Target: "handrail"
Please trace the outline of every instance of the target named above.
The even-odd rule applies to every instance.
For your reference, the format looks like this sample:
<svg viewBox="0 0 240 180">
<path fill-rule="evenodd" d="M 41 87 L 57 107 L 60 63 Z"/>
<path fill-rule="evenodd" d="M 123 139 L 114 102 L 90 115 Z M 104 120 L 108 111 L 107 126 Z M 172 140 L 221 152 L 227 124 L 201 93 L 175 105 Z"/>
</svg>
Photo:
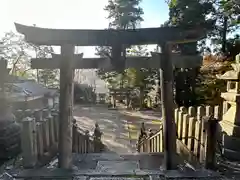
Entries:
<svg viewBox="0 0 240 180">
<path fill-rule="evenodd" d="M 93 135 L 90 135 L 88 130 L 85 131 L 78 127 L 77 123 L 75 122 L 74 121 L 73 128 L 73 152 L 78 153 L 88 153 L 92 152 L 95 153 L 100 152 L 104 150 L 104 146 L 101 140 L 101 138 L 102 132 L 101 132 L 97 123 L 95 125 L 95 129 Z"/>
<path fill-rule="evenodd" d="M 153 135 L 149 136 L 145 136 L 145 138 L 141 138 L 140 142 L 138 143 L 141 144 L 145 142 L 143 141 L 147 141 L 152 139 L 158 135 L 159 135 L 159 132 L 160 134 L 163 129 L 163 125 L 161 122 L 160 127 L 160 129 L 156 131 Z"/>
<path fill-rule="evenodd" d="M 144 153 L 147 148 L 147 152 L 152 152 L 154 148 L 155 150 L 154 152 L 159 151 L 157 150 L 155 149 L 160 149 L 158 150 L 161 151 L 163 150 L 163 143 L 162 145 L 159 141 L 162 134 L 161 134 L 163 131 L 163 124 L 161 121 L 160 128 L 157 132 L 153 133 L 155 134 L 150 135 L 146 133 L 143 133 L 147 135 L 143 135 L 141 136 L 140 134 L 139 139 L 137 145 L 137 151 L 140 152 L 142 148 Z M 158 146 L 159 147 L 154 147 L 154 146 Z M 143 126 L 142 128 L 145 129 Z M 144 126 L 144 124 L 142 125 Z"/>
<path fill-rule="evenodd" d="M 214 154 L 216 153 L 215 146 L 217 146 L 216 140 L 218 131 L 218 122 L 222 115 L 221 106 L 213 106 L 215 107 L 207 106 L 204 107 L 200 106 L 198 107 L 189 107 L 188 109 L 183 107 L 177 108 L 175 109 L 174 114 L 176 126 L 177 142 L 177 148 L 176 150 L 187 155 L 192 159 L 193 155 L 197 158 L 195 159 L 201 163 L 206 162 L 206 166 L 209 166 L 213 164 L 209 163 L 214 161 Z M 149 152 L 147 153 L 156 152 L 163 152 L 164 146 L 163 122 L 161 124 L 158 131 L 153 134 L 151 133 L 150 135 L 145 132 L 145 127 L 141 127 L 141 132 L 137 146 L 138 152 Z"/>
</svg>

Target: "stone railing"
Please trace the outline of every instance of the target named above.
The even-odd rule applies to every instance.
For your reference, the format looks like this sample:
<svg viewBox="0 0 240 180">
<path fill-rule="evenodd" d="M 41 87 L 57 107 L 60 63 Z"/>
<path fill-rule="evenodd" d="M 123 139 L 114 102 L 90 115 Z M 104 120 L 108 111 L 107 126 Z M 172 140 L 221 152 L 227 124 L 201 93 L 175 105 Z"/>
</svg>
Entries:
<svg viewBox="0 0 240 180">
<path fill-rule="evenodd" d="M 163 126 L 161 122 L 160 127 L 160 129 L 155 133 L 153 135 L 149 133 L 145 133 L 139 136 L 139 138 L 137 146 L 137 151 L 140 152 L 163 152 Z M 144 124 L 142 125 L 144 126 Z M 146 128 L 142 128 L 144 129 Z M 143 132 L 142 130 L 141 132 Z"/>
<path fill-rule="evenodd" d="M 177 135 L 177 150 L 181 155 L 185 156 L 188 160 L 201 162 L 201 163 L 210 161 L 207 159 L 213 159 L 216 152 L 217 134 L 219 131 L 218 127 L 219 127 L 218 121 L 221 119 L 221 112 L 219 106 L 213 107 L 208 106 L 204 107 L 199 107 L 195 108 L 191 107 L 187 109 L 183 107 L 175 109 L 176 137 Z M 142 135 L 143 133 L 140 134 L 137 150 L 140 152 L 163 152 L 164 148 L 164 144 L 163 137 L 164 139 L 163 128 L 163 124 L 160 125 L 160 130 L 152 135 Z"/>
<path fill-rule="evenodd" d="M 179 152 L 187 158 L 192 161 L 197 161 L 201 163 L 208 162 L 210 157 L 211 156 L 215 155 L 216 151 L 217 140 L 220 136 L 220 131 L 218 122 L 220 121 L 222 116 L 221 109 L 219 106 L 211 107 L 212 106 L 200 107 L 202 106 L 196 108 L 190 107 L 187 109 L 183 107 L 175 109 L 175 117 L 177 136 L 178 140 L 177 145 L 177 151 Z"/>
<path fill-rule="evenodd" d="M 23 110 L 17 110 L 16 117 L 22 128 L 21 143 L 23 162 L 23 166 L 26 168 L 34 167 L 39 164 L 43 164 L 47 162 L 54 156 L 57 154 L 58 134 L 58 114 L 57 110 L 51 109 L 45 109 L 41 110 L 37 109 L 33 111 L 31 110 L 21 111 Z"/>
<path fill-rule="evenodd" d="M 87 153 L 96 153 L 100 152 L 104 150 L 104 146 L 101 140 L 101 137 L 102 133 L 99 128 L 98 124 L 95 124 L 95 129 L 93 135 L 90 135 L 89 131 L 88 130 L 84 131 L 79 128 L 76 122 L 77 121 L 74 121 L 73 126 L 73 148 L 72 148 L 74 153 L 82 153 L 80 154 Z"/>
<path fill-rule="evenodd" d="M 59 115 L 58 110 L 52 109 L 43 109 L 41 110 L 37 109 L 33 111 L 31 110 L 21 111 L 23 110 L 17 110 L 16 117 L 22 129 L 21 132 L 21 147 L 22 151 L 23 163 L 24 168 L 31 168 L 41 166 L 49 162 L 53 157 L 57 155 L 58 151 L 59 129 Z M 83 153 L 100 152 L 104 150 L 104 145 L 102 144 L 101 137 L 102 134 L 97 123 L 95 126 L 94 134 L 90 136 L 89 131 L 82 131 L 77 125 L 76 121 L 74 119 L 73 124 L 73 130 L 72 134 L 73 148 L 72 146 L 73 153 Z"/>
</svg>

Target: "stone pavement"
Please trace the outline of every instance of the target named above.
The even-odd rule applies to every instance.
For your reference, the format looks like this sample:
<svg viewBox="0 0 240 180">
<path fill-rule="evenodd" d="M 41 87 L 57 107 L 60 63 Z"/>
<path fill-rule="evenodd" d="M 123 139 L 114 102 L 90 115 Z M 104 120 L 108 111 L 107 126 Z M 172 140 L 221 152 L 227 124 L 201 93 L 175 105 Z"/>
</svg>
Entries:
<svg viewBox="0 0 240 180">
<path fill-rule="evenodd" d="M 155 130 L 159 129 L 159 125 L 161 122 L 160 117 L 160 113 L 153 112 L 149 111 L 145 112 L 140 112 L 128 111 L 123 109 L 117 110 L 110 110 L 105 106 L 96 106 L 96 105 L 85 107 L 87 106 L 77 105 L 74 111 L 74 116 L 77 121 L 78 125 L 84 130 L 88 130 L 92 133 L 94 129 L 94 125 L 96 122 L 99 124 L 100 128 L 103 133 L 103 143 L 107 146 L 110 151 L 120 153 L 127 153 L 136 152 L 136 146 L 139 130 L 142 122 L 145 122 L 147 128 L 155 129 Z"/>
<path fill-rule="evenodd" d="M 180 179 L 185 180 L 185 179 L 208 180 L 218 180 L 225 179 L 216 173 L 204 170 L 194 171 L 188 168 L 187 167 L 172 171 L 165 171 L 160 169 L 163 159 L 163 154 L 159 153 L 145 154 L 146 153 L 138 154 L 128 154 L 106 153 L 94 153 L 92 154 L 74 154 L 73 159 L 73 165 L 71 170 L 65 170 L 57 168 L 57 160 L 53 161 L 49 166 L 43 168 L 35 169 L 22 170 L 21 172 L 9 172 L 12 178 L 24 180 L 23 179 L 39 180 L 42 179 L 63 179 L 68 180 L 72 179 L 87 180 L 165 180 L 169 179 L 176 180 Z M 180 162 L 182 160 L 179 158 L 175 158 Z"/>
</svg>

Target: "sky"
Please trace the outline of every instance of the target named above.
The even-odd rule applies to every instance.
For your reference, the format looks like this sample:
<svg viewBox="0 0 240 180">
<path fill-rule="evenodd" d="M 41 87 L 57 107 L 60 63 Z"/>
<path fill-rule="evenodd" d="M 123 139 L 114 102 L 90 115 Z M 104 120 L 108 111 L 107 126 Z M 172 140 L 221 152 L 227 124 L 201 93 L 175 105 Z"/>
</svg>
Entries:
<svg viewBox="0 0 240 180">
<path fill-rule="evenodd" d="M 0 0 L 1 9 L 0 12 L 0 37 L 4 35 L 4 32 L 15 31 L 14 22 L 20 23 L 26 25 L 30 25 L 30 26 L 34 24 L 39 27 L 47 28 L 76 29 L 103 29 L 107 28 L 109 22 L 106 18 L 108 14 L 103 9 L 106 4 L 107 6 L 108 0 Z M 158 27 L 168 19 L 168 7 L 164 0 L 142 0 L 142 3 L 140 5 L 143 9 L 144 13 L 143 17 L 144 21 L 142 22 L 141 27 Z M 85 57 L 95 57 L 95 47 L 82 47 L 76 51 L 79 53 L 83 52 Z M 95 75 L 91 72 L 84 72 L 84 77 L 89 77 L 85 83 L 87 83 L 93 79 L 95 79 Z M 99 87 L 99 91 L 105 91 L 102 83 L 98 82 L 101 87 Z M 156 47 L 149 47 L 150 50 Z M 91 79 L 90 76 L 94 76 Z"/>
<path fill-rule="evenodd" d="M 6 31 L 15 31 L 14 22 L 16 22 L 27 25 L 31 25 L 35 24 L 39 27 L 50 28 L 77 29 L 102 29 L 107 28 L 109 22 L 106 18 L 108 14 L 103 9 L 106 4 L 107 6 L 108 0 L 1 0 L 0 23 L 1 21 L 0 32 L 0 38 Z M 166 3 L 162 0 L 142 0 L 141 6 L 144 11 L 143 21 L 141 27 L 157 27 L 168 19 L 168 8 Z M 80 49 L 84 52 L 84 57 L 89 57 L 94 56 L 94 48 L 84 48 Z"/>
</svg>

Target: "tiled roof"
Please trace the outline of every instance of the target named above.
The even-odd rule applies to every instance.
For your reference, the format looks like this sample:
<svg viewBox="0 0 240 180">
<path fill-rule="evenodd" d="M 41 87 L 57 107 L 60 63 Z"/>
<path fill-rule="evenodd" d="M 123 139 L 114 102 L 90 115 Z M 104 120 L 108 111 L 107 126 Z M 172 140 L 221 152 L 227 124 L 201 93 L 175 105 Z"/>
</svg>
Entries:
<svg viewBox="0 0 240 180">
<path fill-rule="evenodd" d="M 33 80 L 30 80 L 22 78 L 13 78 L 11 79 L 13 80 L 6 84 L 6 92 L 9 98 L 13 99 L 17 98 L 17 99 L 21 98 L 20 99 L 27 97 L 38 97 L 46 95 L 50 95 L 51 96 L 58 92 L 57 91 L 56 89 L 49 89 L 46 87 L 40 84 L 39 84 Z"/>
<path fill-rule="evenodd" d="M 47 88 L 35 82 L 31 81 L 22 81 L 24 82 L 14 83 L 13 84 L 14 86 L 20 88 L 18 89 L 22 89 L 22 90 L 26 95 L 31 96 L 39 96 L 44 95 L 51 92 L 53 90 L 50 90 Z"/>
</svg>

